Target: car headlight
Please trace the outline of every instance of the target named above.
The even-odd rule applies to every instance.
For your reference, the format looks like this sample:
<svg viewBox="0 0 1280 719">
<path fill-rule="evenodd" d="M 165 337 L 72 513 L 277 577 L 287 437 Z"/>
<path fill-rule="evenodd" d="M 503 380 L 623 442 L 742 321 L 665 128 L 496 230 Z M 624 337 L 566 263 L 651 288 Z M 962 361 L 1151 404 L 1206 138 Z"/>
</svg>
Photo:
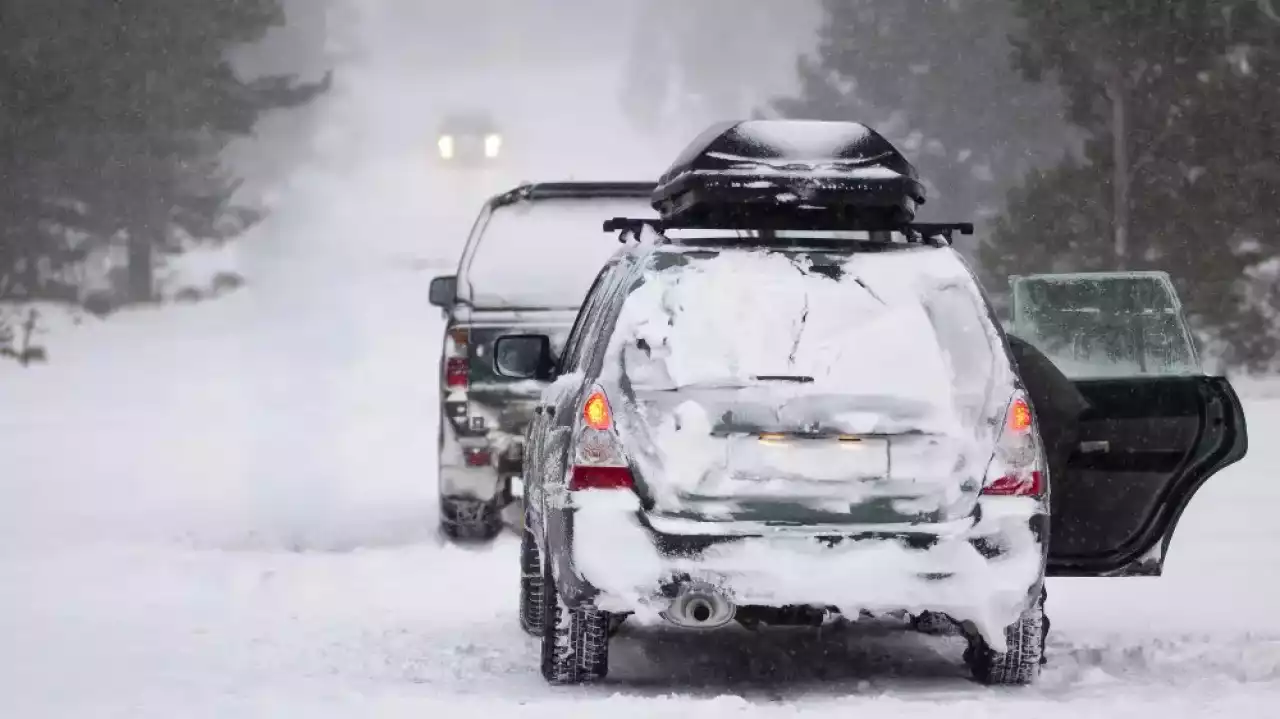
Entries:
<svg viewBox="0 0 1280 719">
<path fill-rule="evenodd" d="M 441 158 L 448 160 L 454 157 L 455 151 L 454 138 L 450 135 L 441 135 L 438 140 L 438 147 Z"/>
<path fill-rule="evenodd" d="M 501 150 L 502 138 L 499 134 L 488 134 L 484 140 L 484 150 L 486 158 L 494 158 L 498 156 Z"/>
</svg>

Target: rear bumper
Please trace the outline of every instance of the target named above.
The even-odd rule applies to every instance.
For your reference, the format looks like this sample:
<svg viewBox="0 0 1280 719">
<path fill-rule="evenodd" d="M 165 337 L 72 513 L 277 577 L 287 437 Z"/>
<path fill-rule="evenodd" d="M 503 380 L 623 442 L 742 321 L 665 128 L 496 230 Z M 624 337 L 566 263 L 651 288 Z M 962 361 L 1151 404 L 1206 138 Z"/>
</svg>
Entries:
<svg viewBox="0 0 1280 719">
<path fill-rule="evenodd" d="M 838 608 L 843 614 L 934 611 L 971 623 L 985 636 L 1012 623 L 1040 591 L 1043 579 L 1048 518 L 1041 503 L 1027 498 L 983 498 L 978 517 L 945 525 L 812 527 L 771 527 L 649 520 L 630 493 L 602 491 L 575 493 L 573 508 L 554 511 L 547 526 L 559 591 L 569 604 L 592 603 L 602 609 L 656 619 L 683 582 L 707 583 L 722 590 L 735 604 L 776 607 L 802 605 Z"/>
<path fill-rule="evenodd" d="M 460 436 L 449 420 L 442 418 L 438 474 L 439 494 L 444 497 L 490 501 L 495 500 L 504 487 L 506 478 L 520 474 L 522 467 L 523 441 L 520 437 L 492 432 L 476 435 Z"/>
</svg>

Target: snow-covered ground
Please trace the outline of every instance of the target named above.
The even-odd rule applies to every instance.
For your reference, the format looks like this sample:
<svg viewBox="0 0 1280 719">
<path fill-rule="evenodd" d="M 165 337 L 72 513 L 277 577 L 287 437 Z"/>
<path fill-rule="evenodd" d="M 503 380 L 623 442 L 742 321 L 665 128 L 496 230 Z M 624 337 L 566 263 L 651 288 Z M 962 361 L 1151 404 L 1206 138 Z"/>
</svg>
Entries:
<svg viewBox="0 0 1280 719">
<path fill-rule="evenodd" d="M 690 712 L 734 716 L 830 715 L 951 716 L 1272 716 L 1280 694 L 1280 613 L 1275 612 L 1280 535 L 1273 518 L 1280 495 L 1280 449 L 1267 439 L 1280 431 L 1280 400 L 1265 397 L 1247 402 L 1254 447 L 1246 461 L 1222 474 L 1201 492 L 1182 523 L 1164 579 L 1052 581 L 1050 663 L 1039 686 L 1027 690 L 989 691 L 965 680 L 958 642 L 874 626 L 816 636 L 812 631 L 779 631 L 759 638 L 736 630 L 703 636 L 630 629 L 617 641 L 611 681 L 602 687 L 549 689 L 538 674 L 536 642 L 522 635 L 515 618 L 516 542 L 506 537 L 489 549 L 458 549 L 436 541 L 432 478 L 439 318 L 423 299 L 427 273 L 391 265 L 331 298 L 344 309 L 284 301 L 247 289 L 213 303 L 130 314 L 63 330 L 50 339 L 52 363 L 27 370 L 0 368 L 0 717 L 532 716 L 647 716 Z"/>
</svg>

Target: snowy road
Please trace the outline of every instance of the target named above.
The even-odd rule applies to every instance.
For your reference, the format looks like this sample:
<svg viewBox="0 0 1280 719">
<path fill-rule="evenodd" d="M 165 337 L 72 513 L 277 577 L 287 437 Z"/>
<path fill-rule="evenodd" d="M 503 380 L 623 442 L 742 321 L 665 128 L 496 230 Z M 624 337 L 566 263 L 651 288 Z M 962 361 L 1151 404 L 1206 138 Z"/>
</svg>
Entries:
<svg viewBox="0 0 1280 719">
<path fill-rule="evenodd" d="M 737 630 L 696 637 L 655 630 L 627 630 L 617 643 L 610 683 L 599 687 L 549 689 L 537 673 L 537 643 L 521 634 L 515 619 L 516 544 L 510 537 L 483 551 L 440 546 L 433 534 L 434 375 L 439 322 L 425 305 L 422 277 L 390 270 L 375 293 L 341 295 L 349 309 L 334 323 L 328 314 L 239 295 L 211 305 L 140 314 L 60 334 L 54 363 L 22 374 L 5 368 L 0 378 L 0 717 L 583 716 L 647 717 L 696 711 L 711 716 L 934 716 L 944 701 L 947 716 L 1273 716 L 1280 697 L 1280 614 L 1273 610 L 1280 582 L 1268 576 L 1280 565 L 1280 531 L 1272 520 L 1280 493 L 1273 468 L 1280 465 L 1280 399 L 1251 399 L 1247 406 L 1254 444 L 1247 461 L 1220 476 L 1197 497 L 1174 544 L 1167 577 L 1159 580 L 1058 581 L 1051 584 L 1051 662 L 1040 686 L 1020 692 L 983 689 L 966 680 L 956 639 L 923 637 L 879 624 L 826 634 L 791 630 L 756 637 Z"/>
</svg>

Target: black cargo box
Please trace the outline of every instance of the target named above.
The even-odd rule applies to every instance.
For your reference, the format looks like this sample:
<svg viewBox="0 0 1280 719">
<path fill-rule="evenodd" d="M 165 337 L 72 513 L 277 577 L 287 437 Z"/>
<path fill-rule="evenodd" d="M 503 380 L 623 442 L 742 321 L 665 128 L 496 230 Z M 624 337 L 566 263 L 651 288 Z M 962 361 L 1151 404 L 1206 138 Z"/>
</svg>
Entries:
<svg viewBox="0 0 1280 719">
<path fill-rule="evenodd" d="M 744 228 L 787 227 L 813 229 L 889 229 L 914 221 L 917 206 L 925 202 L 925 192 L 915 169 L 897 149 L 877 132 L 859 123 L 794 120 L 750 120 L 717 124 L 702 133 L 684 150 L 660 180 L 652 196 L 653 205 L 667 225 L 696 228 Z"/>
</svg>

